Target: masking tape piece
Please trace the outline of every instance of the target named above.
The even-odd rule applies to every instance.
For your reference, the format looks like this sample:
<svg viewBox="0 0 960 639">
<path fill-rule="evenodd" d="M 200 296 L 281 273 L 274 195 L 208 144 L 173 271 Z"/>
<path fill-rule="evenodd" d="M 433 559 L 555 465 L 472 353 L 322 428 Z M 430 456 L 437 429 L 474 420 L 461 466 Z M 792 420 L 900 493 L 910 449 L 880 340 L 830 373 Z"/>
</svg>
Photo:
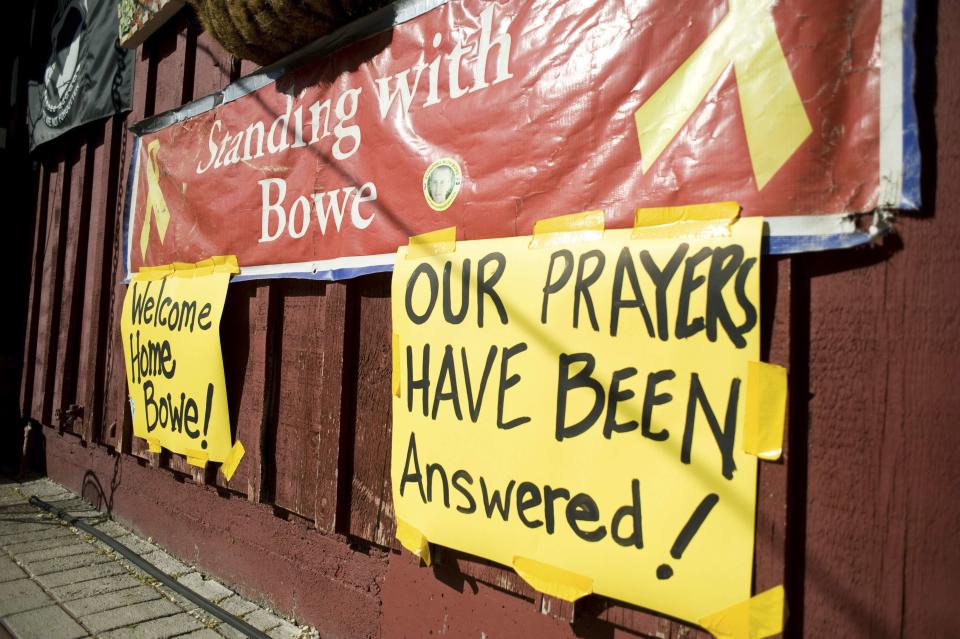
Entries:
<svg viewBox="0 0 960 639">
<path fill-rule="evenodd" d="M 154 266 L 144 266 L 131 278 L 138 281 L 148 281 L 162 279 L 169 276 L 189 278 L 211 274 L 224 272 L 237 275 L 240 271 L 236 255 L 227 255 L 208 258 L 195 263 L 175 262 L 171 264 Z"/>
<path fill-rule="evenodd" d="M 529 246 L 530 249 L 543 248 L 556 245 L 576 242 L 595 241 L 602 239 L 605 223 L 605 214 L 602 209 L 583 212 L 553 217 L 540 220 L 535 223 Z"/>
<path fill-rule="evenodd" d="M 704 238 L 729 236 L 731 232 L 730 228 L 735 222 L 739 214 L 740 208 L 739 204 L 731 201 L 694 205 L 635 209 L 634 229 L 631 235 L 633 239 L 670 238 Z"/>
<path fill-rule="evenodd" d="M 186 460 L 189 465 L 202 468 L 205 467 L 209 457 L 206 451 L 187 449 L 185 452 Z"/>
<path fill-rule="evenodd" d="M 731 607 L 703 618 L 697 623 L 719 639 L 762 639 L 782 632 L 785 618 L 785 592 L 783 586 L 779 585 Z"/>
<path fill-rule="evenodd" d="M 592 579 L 534 560 L 523 557 L 515 556 L 513 560 L 513 567 L 520 577 L 539 592 L 567 601 L 572 602 L 593 592 Z"/>
<path fill-rule="evenodd" d="M 159 438 L 147 438 L 148 448 L 149 453 L 158 453 L 162 452 L 162 449 Z"/>
<path fill-rule="evenodd" d="M 724 221 L 728 223 L 733 223 L 739 214 L 740 208 L 739 203 L 731 201 L 692 205 L 668 207 L 640 208 L 635 210 L 634 227 L 660 226 L 679 222 L 708 221 Z"/>
<path fill-rule="evenodd" d="M 245 453 L 245 450 L 241 442 L 238 439 L 233 445 L 225 460 L 221 463 L 221 472 L 229 483 Z"/>
<path fill-rule="evenodd" d="M 787 388 L 787 370 L 782 366 L 755 361 L 748 363 L 747 380 L 747 391 L 744 440 L 744 452 L 771 461 L 781 458 L 782 450 Z"/>
<path fill-rule="evenodd" d="M 421 559 L 427 567 L 431 564 L 431 557 L 429 543 L 426 537 L 417 529 L 411 526 L 402 520 L 397 519 L 397 524 L 396 537 L 402 546 Z"/>
<path fill-rule="evenodd" d="M 391 382 L 391 386 L 394 397 L 400 397 L 400 338 L 398 333 L 392 333 L 392 359 Z"/>
<path fill-rule="evenodd" d="M 456 226 L 446 228 L 410 237 L 406 254 L 406 259 L 415 259 L 454 252 L 456 248 Z"/>
</svg>

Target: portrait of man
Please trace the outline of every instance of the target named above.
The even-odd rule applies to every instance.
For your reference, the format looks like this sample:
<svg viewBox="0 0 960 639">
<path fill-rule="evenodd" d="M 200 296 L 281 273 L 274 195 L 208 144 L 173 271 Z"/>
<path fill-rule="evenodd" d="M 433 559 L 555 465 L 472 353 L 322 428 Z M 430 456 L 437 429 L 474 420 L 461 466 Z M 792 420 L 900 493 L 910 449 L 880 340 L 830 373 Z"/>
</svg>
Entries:
<svg viewBox="0 0 960 639">
<path fill-rule="evenodd" d="M 429 205 L 436 210 L 441 211 L 449 207 L 459 191 L 461 180 L 461 175 L 457 164 L 453 159 L 446 158 L 433 163 L 427 170 L 424 177 L 424 193 Z"/>
</svg>

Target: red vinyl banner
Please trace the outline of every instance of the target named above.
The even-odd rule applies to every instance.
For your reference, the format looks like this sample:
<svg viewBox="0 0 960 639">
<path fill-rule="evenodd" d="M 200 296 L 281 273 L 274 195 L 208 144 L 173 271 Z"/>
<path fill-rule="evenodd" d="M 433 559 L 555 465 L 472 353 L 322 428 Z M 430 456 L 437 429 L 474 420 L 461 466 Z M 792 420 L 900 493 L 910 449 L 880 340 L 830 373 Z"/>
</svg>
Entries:
<svg viewBox="0 0 960 639">
<path fill-rule="evenodd" d="M 299 275 L 334 279 L 389 268 L 396 248 L 413 235 L 454 225 L 461 240 L 529 234 L 538 218 L 602 208 L 608 228 L 631 226 L 636 208 L 737 200 L 745 215 L 784 216 L 837 215 L 916 205 L 918 186 L 913 112 L 910 100 L 912 0 L 653 0 L 641 3 L 582 0 L 455 0 L 444 3 L 419 1 L 391 4 L 395 25 L 331 52 L 246 79 L 202 105 L 141 124 L 128 197 L 127 267 L 197 261 L 211 255 L 236 254 L 244 274 L 255 276 Z M 792 226 L 794 236 L 824 234 Z"/>
</svg>

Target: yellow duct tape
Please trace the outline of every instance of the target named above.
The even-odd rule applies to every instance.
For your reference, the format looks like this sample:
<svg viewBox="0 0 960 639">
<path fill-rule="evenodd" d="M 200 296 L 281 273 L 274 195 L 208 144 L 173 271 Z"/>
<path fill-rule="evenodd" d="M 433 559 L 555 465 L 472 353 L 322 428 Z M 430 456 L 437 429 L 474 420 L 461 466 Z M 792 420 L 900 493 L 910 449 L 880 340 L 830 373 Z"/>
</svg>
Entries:
<svg viewBox="0 0 960 639">
<path fill-rule="evenodd" d="M 148 446 L 148 451 L 151 453 L 158 453 L 162 452 L 162 449 L 159 438 L 147 438 Z"/>
<path fill-rule="evenodd" d="M 427 567 L 431 564 L 431 557 L 429 543 L 426 537 L 417 529 L 409 525 L 402 520 L 397 519 L 397 524 L 396 537 L 402 546 L 421 559 Z"/>
<path fill-rule="evenodd" d="M 456 248 L 456 226 L 446 228 L 410 237 L 406 254 L 406 259 L 413 259 L 454 252 Z"/>
<path fill-rule="evenodd" d="M 228 482 L 230 481 L 245 453 L 245 450 L 241 442 L 237 440 L 232 447 L 227 457 L 221 465 L 221 471 Z"/>
<path fill-rule="evenodd" d="M 787 389 L 787 372 L 784 367 L 762 362 L 748 362 L 747 388 L 744 441 L 744 451 L 765 460 L 776 460 L 780 458 L 782 451 Z"/>
<path fill-rule="evenodd" d="M 185 451 L 187 464 L 201 468 L 205 467 L 208 460 L 208 453 L 204 451 L 200 450 L 189 449 Z"/>
<path fill-rule="evenodd" d="M 651 238 L 677 238 L 692 237 L 701 238 L 730 236 L 730 228 L 738 218 L 740 207 L 736 202 L 729 201 L 685 206 L 646 208 L 636 209 L 634 219 L 634 229 L 631 236 L 635 239 Z"/>
<path fill-rule="evenodd" d="M 762 639 L 782 632 L 785 618 L 784 587 L 780 585 L 724 610 L 700 619 L 697 623 L 719 639 Z"/>
<path fill-rule="evenodd" d="M 593 210 L 584 212 L 570 214 L 543 219 L 536 222 L 530 242 L 529 248 L 534 249 L 576 242 L 595 241 L 602 239 L 605 226 L 605 215 L 603 210 Z"/>
<path fill-rule="evenodd" d="M 513 557 L 513 566 L 518 575 L 539 592 L 561 599 L 572 602 L 593 592 L 593 584 L 592 579 L 532 559 L 517 556 Z"/>
</svg>

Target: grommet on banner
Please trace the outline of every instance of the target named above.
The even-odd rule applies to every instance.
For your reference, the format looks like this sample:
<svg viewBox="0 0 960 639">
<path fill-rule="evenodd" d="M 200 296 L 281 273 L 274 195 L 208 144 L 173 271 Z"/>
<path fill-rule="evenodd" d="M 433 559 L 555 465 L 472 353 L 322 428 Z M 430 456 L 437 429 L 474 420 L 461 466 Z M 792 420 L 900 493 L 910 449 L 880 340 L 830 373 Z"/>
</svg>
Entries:
<svg viewBox="0 0 960 639">
<path fill-rule="evenodd" d="M 400 391 L 400 337 L 398 333 L 392 333 L 392 348 L 391 352 L 392 356 L 391 383 L 392 394 L 396 397 L 400 397 Z"/>
<path fill-rule="evenodd" d="M 536 590 L 547 595 L 570 602 L 574 601 L 593 592 L 593 583 L 592 579 L 534 560 L 523 557 L 515 556 L 513 560 L 513 567 L 517 574 Z"/>
<path fill-rule="evenodd" d="M 426 537 L 417 529 L 409 525 L 402 520 L 398 518 L 397 523 L 396 537 L 402 546 L 421 559 L 427 567 L 431 564 L 431 557 L 429 543 Z"/>
<path fill-rule="evenodd" d="M 455 252 L 456 248 L 456 226 L 446 228 L 410 237 L 408 243 L 405 259 L 414 259 Z"/>
<path fill-rule="evenodd" d="M 633 239 L 664 239 L 690 237 L 714 237 L 730 235 L 730 228 L 737 220 L 740 210 L 739 204 L 731 201 L 692 205 L 635 209 Z"/>
<path fill-rule="evenodd" d="M 595 241 L 602 239 L 605 226 L 605 215 L 603 210 L 594 210 L 543 219 L 535 223 L 529 246 L 530 249 L 534 249 L 576 242 Z"/>
<path fill-rule="evenodd" d="M 245 453 L 245 450 L 241 442 L 238 439 L 233 445 L 227 457 L 221 464 L 221 471 L 228 482 L 230 481 Z"/>
<path fill-rule="evenodd" d="M 765 460 L 772 461 L 779 459 L 782 453 L 782 447 L 786 404 L 787 382 L 787 370 L 781 366 L 757 361 L 748 363 L 746 406 L 744 429 L 744 451 Z"/>
<path fill-rule="evenodd" d="M 698 620 L 698 624 L 719 639 L 763 639 L 782 632 L 785 618 L 785 592 L 783 586 L 779 585 L 731 607 Z"/>
</svg>

